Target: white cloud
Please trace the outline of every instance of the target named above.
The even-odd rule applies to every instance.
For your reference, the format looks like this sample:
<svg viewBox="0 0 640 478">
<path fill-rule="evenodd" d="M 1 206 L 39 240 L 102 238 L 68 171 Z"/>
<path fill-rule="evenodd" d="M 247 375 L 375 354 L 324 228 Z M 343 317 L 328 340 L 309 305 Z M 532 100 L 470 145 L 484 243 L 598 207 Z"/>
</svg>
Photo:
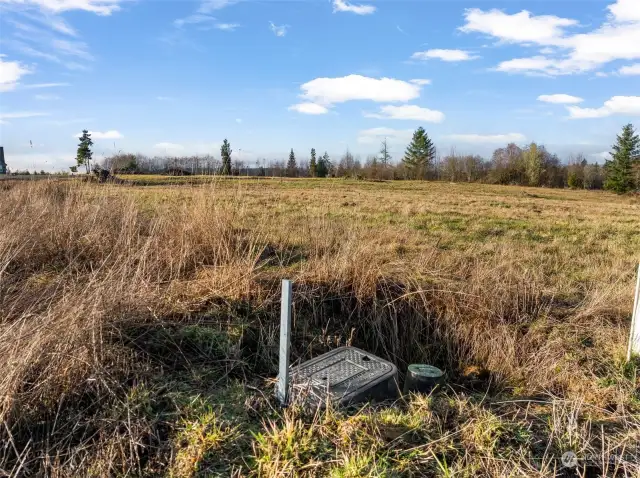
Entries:
<svg viewBox="0 0 640 478">
<path fill-rule="evenodd" d="M 536 57 L 524 58 L 518 58 L 501 62 L 496 68 L 497 71 L 508 72 L 519 72 L 543 74 L 560 74 L 564 70 L 556 67 L 558 63 L 543 56 L 534 56 Z"/>
<path fill-rule="evenodd" d="M 293 105 L 288 108 L 291 111 L 296 111 L 303 114 L 316 115 L 326 114 L 329 110 L 324 106 L 314 103 L 306 102 L 308 103 L 302 103 Z"/>
<path fill-rule="evenodd" d="M 34 95 L 34 99 L 44 101 L 56 100 L 60 100 L 62 98 L 61 97 L 57 95 L 43 94 L 37 94 L 39 95 Z"/>
<path fill-rule="evenodd" d="M 611 13 L 615 21 L 622 22 L 629 22 L 633 21 L 636 22 L 640 21 L 640 6 L 637 0 L 617 0 L 615 4 L 610 5 L 607 7 Z"/>
<path fill-rule="evenodd" d="M 58 32 L 71 36 L 77 36 L 77 32 L 60 17 L 49 15 L 45 15 L 42 19 L 49 27 Z"/>
<path fill-rule="evenodd" d="M 240 124 L 244 121 L 240 118 L 236 118 L 235 120 L 237 124 Z"/>
<path fill-rule="evenodd" d="M 20 119 L 36 117 L 49 116 L 51 113 L 39 112 L 35 112 L 25 111 L 23 112 L 12 112 L 6 113 L 0 112 L 0 124 L 7 124 L 6 119 Z"/>
<path fill-rule="evenodd" d="M 408 81 L 411 83 L 420 86 L 424 86 L 429 85 L 432 83 L 430 79 L 413 79 Z"/>
<path fill-rule="evenodd" d="M 78 10 L 86 11 L 106 16 L 110 15 L 114 12 L 120 10 L 119 4 L 124 0 L 2 0 L 2 2 L 10 4 L 15 4 L 40 7 L 43 10 L 55 13 L 60 13 L 65 11 Z"/>
<path fill-rule="evenodd" d="M 551 15 L 534 16 L 528 11 L 524 10 L 518 13 L 510 15 L 498 9 L 483 11 L 477 8 L 472 8 L 465 11 L 466 24 L 458 29 L 466 33 L 473 32 L 484 33 L 505 42 L 520 43 L 529 42 L 546 45 L 556 45 L 558 39 L 564 35 L 564 28 L 577 25 L 577 20 L 562 18 Z"/>
<path fill-rule="evenodd" d="M 76 31 L 60 17 L 47 12 L 41 12 L 31 13 L 24 9 L 20 9 L 20 14 L 21 16 L 50 29 L 56 32 L 75 37 L 78 35 Z M 20 22 L 10 18 L 9 22 L 17 29 L 27 32 L 40 32 L 41 30 L 31 25 Z"/>
<path fill-rule="evenodd" d="M 177 28 L 181 28 L 186 25 L 195 24 L 208 23 L 215 22 L 216 18 L 208 15 L 200 14 L 194 14 L 186 17 L 174 20 L 174 24 Z"/>
<path fill-rule="evenodd" d="M 6 113 L 0 112 L 0 120 L 6 119 L 10 119 L 27 118 L 34 117 L 49 116 L 51 113 L 39 112 L 31 112 L 27 111 L 25 112 L 16 112 Z"/>
<path fill-rule="evenodd" d="M 93 131 L 89 131 L 92 139 L 119 139 L 125 137 L 121 133 L 115 130 L 108 130 L 110 131 L 103 132 Z M 73 135 L 73 139 L 82 136 L 82 132 L 77 134 Z"/>
<path fill-rule="evenodd" d="M 351 4 L 344 0 L 333 0 L 333 12 L 347 12 L 354 13 L 358 15 L 367 15 L 375 13 L 377 7 L 370 5 L 359 5 Z"/>
<path fill-rule="evenodd" d="M 214 28 L 223 31 L 234 31 L 242 25 L 235 23 L 222 23 L 218 22 L 217 18 L 209 15 L 197 13 L 196 14 L 190 15 L 186 17 L 174 20 L 174 26 L 178 28 L 182 28 L 186 25 L 204 25 L 200 28 L 205 29 Z M 205 23 L 208 26 L 204 26 Z"/>
<path fill-rule="evenodd" d="M 186 17 L 177 19 L 173 22 L 175 27 L 180 28 L 189 25 L 209 24 L 208 28 L 212 27 L 224 31 L 233 31 L 241 25 L 234 23 L 219 23 L 215 17 L 210 15 L 213 11 L 221 9 L 232 4 L 237 3 L 237 0 L 206 0 L 200 4 L 200 5 L 196 12 Z M 205 29 L 208 27 L 201 27 Z"/>
<path fill-rule="evenodd" d="M 350 75 L 345 77 L 333 78 L 317 78 L 302 85 L 303 92 L 302 97 L 310 102 L 322 105 L 330 105 L 355 100 L 368 100 L 378 102 L 407 102 L 420 96 L 421 85 L 391 78 L 372 78 L 359 75 Z"/>
<path fill-rule="evenodd" d="M 640 62 L 635 64 L 621 67 L 618 72 L 619 74 L 624 75 L 630 76 L 633 75 L 640 75 Z"/>
<path fill-rule="evenodd" d="M 278 37 L 284 37 L 287 33 L 287 31 L 289 27 L 288 25 L 283 25 L 279 26 L 274 24 L 273 22 L 269 22 L 271 31 Z"/>
<path fill-rule="evenodd" d="M 84 70 L 88 69 L 86 64 L 77 63 L 76 58 L 80 58 L 86 60 L 93 60 L 92 55 L 88 52 L 88 48 L 85 43 L 77 41 L 72 41 L 58 38 L 53 34 L 34 27 L 30 27 L 31 30 L 26 33 L 19 31 L 14 32 L 14 38 L 3 39 L 3 44 L 9 48 L 22 54 L 37 58 L 41 58 L 64 66 L 72 70 Z"/>
<path fill-rule="evenodd" d="M 61 87 L 66 87 L 71 85 L 68 83 L 42 83 L 40 84 L 35 84 L 23 85 L 22 88 L 27 89 L 40 89 L 44 88 Z"/>
<path fill-rule="evenodd" d="M 478 32 L 490 35 L 502 42 L 554 47 L 552 50 L 543 49 L 544 54 L 525 58 L 517 58 L 500 63 L 496 69 L 500 71 L 529 74 L 560 75 L 580 73 L 595 70 L 612 61 L 619 60 L 631 60 L 640 58 L 640 5 L 637 0 L 619 0 L 608 7 L 611 13 L 607 21 L 597 28 L 587 33 L 570 34 L 565 31 L 568 27 L 579 25 L 575 20 L 546 15 L 536 16 L 527 11 L 522 11 L 511 15 L 498 10 L 483 11 L 478 9 L 467 10 L 465 14 L 466 24 L 459 29 L 464 32 Z"/>
<path fill-rule="evenodd" d="M 65 55 L 74 56 L 84 59 L 89 60 L 93 60 L 93 56 L 88 52 L 88 48 L 86 44 L 81 42 L 72 41 L 59 39 L 53 39 L 52 44 L 53 48 Z"/>
<path fill-rule="evenodd" d="M 605 102 L 603 106 L 599 108 L 583 108 L 575 106 L 567 106 L 571 119 L 581 119 L 600 118 L 615 115 L 640 116 L 640 96 L 615 96 Z"/>
<path fill-rule="evenodd" d="M 411 140 L 414 131 L 410 129 L 404 130 L 400 130 L 384 127 L 379 127 L 359 131 L 357 141 L 362 144 L 377 144 L 386 138 L 390 143 L 405 143 Z"/>
<path fill-rule="evenodd" d="M 218 10 L 234 4 L 238 2 L 238 0 L 205 0 L 198 9 L 198 13 L 209 13 L 215 10 Z"/>
<path fill-rule="evenodd" d="M 430 50 L 414 53 L 411 58 L 417 60 L 439 59 L 448 62 L 466 61 L 480 58 L 477 56 L 473 56 L 467 51 L 455 49 L 430 49 Z"/>
<path fill-rule="evenodd" d="M 235 31 L 239 26 L 240 28 L 240 24 L 234 23 L 218 23 L 213 27 L 215 28 L 224 31 Z"/>
<path fill-rule="evenodd" d="M 584 101 L 583 98 L 578 97 L 565 94 L 553 94 L 551 95 L 540 95 L 537 99 L 542 102 L 558 104 L 566 104 L 579 103 Z"/>
<path fill-rule="evenodd" d="M 6 61 L 2 58 L 6 56 L 0 54 L 0 92 L 13 90 L 18 86 L 20 78 L 25 75 L 33 72 L 33 70 L 19 61 Z"/>
<path fill-rule="evenodd" d="M 522 133 L 508 133 L 506 134 L 485 135 L 477 134 L 452 134 L 447 136 L 448 139 L 465 143 L 482 144 L 499 144 L 523 142 L 527 139 Z"/>
<path fill-rule="evenodd" d="M 168 151 L 181 151 L 185 149 L 183 145 L 169 142 L 162 142 L 154 145 L 153 148 Z"/>
<path fill-rule="evenodd" d="M 155 98 L 159 101 L 165 101 L 170 102 L 175 100 L 175 98 L 166 96 L 158 96 Z"/>
<path fill-rule="evenodd" d="M 44 52 L 22 42 L 13 40 L 3 42 L 11 48 L 16 51 L 25 55 L 37 58 L 41 58 L 55 63 L 62 64 L 62 60 L 57 56 L 55 54 Z"/>
<path fill-rule="evenodd" d="M 411 120 L 438 123 L 442 122 L 446 116 L 442 112 L 420 107 L 416 105 L 400 105 L 402 106 L 385 105 L 380 108 L 380 113 L 376 114 L 365 114 L 366 117 L 382 119 L 388 119 Z"/>
<path fill-rule="evenodd" d="M 22 16 L 34 22 L 38 23 L 59 33 L 75 37 L 78 35 L 75 29 L 68 24 L 63 18 L 45 11 L 33 14 L 23 10 L 21 13 Z M 29 29 L 31 27 L 12 20 L 12 22 L 16 27 Z"/>
</svg>

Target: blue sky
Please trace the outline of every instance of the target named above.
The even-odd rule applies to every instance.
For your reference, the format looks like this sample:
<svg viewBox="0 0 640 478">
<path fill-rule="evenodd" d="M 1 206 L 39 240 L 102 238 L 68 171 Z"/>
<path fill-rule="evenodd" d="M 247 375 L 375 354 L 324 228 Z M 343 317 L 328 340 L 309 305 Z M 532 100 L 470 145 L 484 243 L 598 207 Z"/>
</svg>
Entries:
<svg viewBox="0 0 640 478">
<path fill-rule="evenodd" d="M 512 141 L 523 145 L 533 140 L 564 157 L 581 151 L 592 160 L 600 160 L 625 122 L 640 123 L 640 0 L 579 1 L 382 1 L 310 0 L 288 1 L 221 0 L 191 1 L 107 0 L 0 0 L 0 137 L 10 168 L 58 170 L 73 165 L 77 140 L 73 137 L 85 127 L 93 132 L 97 159 L 119 150 L 152 154 L 219 154 L 219 145 L 226 136 L 241 159 L 251 163 L 257 158 L 280 159 L 292 148 L 304 159 L 312 147 L 336 157 L 348 148 L 363 158 L 378 151 L 381 138 L 388 137 L 395 161 L 400 159 L 412 130 L 423 125 L 444 155 L 452 150 L 489 156 L 494 149 Z"/>
</svg>

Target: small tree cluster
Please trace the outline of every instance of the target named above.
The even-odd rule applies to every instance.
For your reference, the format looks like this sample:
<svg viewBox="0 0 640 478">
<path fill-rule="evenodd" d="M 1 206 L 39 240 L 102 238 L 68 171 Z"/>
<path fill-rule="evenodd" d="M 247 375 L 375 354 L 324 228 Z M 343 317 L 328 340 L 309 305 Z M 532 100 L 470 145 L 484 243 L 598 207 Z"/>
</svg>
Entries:
<svg viewBox="0 0 640 478">
<path fill-rule="evenodd" d="M 605 188 L 620 193 L 640 188 L 640 138 L 631 124 L 624 126 L 604 167 L 594 163 L 590 165 L 582 155 L 572 156 L 567 164 L 562 164 L 557 155 L 549 153 L 545 147 L 534 142 L 522 148 L 513 143 L 495 150 L 489 161 L 475 155 L 457 155 L 454 150 L 444 157 L 437 156 L 434 144 L 422 126 L 416 130 L 399 164 L 394 165 L 386 139 L 382 141 L 378 154 L 368 156 L 363 165 L 359 157 L 347 150 L 335 165 L 326 153 L 319 158 L 315 148 L 311 148 L 309 161 L 297 159 L 294 150 L 290 150 L 288 161 L 280 160 L 256 160 L 256 167 L 252 168 L 238 160 L 232 161 L 232 148 L 227 138 L 222 142 L 220 161 L 211 155 L 183 157 L 150 157 L 138 154 L 118 154 L 105 159 L 101 168 L 114 173 L 202 174 L 244 174 L 253 176 L 326 177 L 345 177 L 375 179 L 437 179 L 455 182 L 485 182 L 499 184 L 596 189 Z M 84 166 L 87 172 L 91 171 L 92 151 L 91 133 L 83 129 L 76 157 L 76 165 L 71 170 Z"/>
</svg>

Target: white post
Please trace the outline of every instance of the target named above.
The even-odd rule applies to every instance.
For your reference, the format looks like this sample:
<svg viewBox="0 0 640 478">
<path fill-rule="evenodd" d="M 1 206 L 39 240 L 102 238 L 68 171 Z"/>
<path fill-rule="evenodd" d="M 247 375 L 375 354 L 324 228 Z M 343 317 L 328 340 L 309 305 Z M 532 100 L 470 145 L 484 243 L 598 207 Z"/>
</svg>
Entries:
<svg viewBox="0 0 640 478">
<path fill-rule="evenodd" d="M 292 284 L 290 280 L 282 280 L 281 310 L 281 322 L 280 333 L 279 356 L 279 373 L 276 394 L 282 406 L 286 406 L 289 398 L 289 358 L 290 340 L 291 318 Z"/>
<path fill-rule="evenodd" d="M 627 357 L 627 361 L 631 360 L 632 355 L 636 354 L 640 354 L 640 263 L 638 269 L 634 303 L 631 326 Z"/>
</svg>

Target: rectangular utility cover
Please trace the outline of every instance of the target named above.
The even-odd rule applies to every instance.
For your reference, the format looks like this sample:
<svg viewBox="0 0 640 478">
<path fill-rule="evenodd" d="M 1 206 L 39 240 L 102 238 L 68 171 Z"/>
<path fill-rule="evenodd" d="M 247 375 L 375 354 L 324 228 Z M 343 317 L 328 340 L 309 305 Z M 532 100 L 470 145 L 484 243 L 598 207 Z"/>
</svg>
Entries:
<svg viewBox="0 0 640 478">
<path fill-rule="evenodd" d="M 325 404 L 327 400 L 337 404 L 345 404 L 375 399 L 382 400 L 393 397 L 397 392 L 397 368 L 393 364 L 374 355 L 354 347 L 342 347 L 322 355 L 291 369 L 292 393 L 294 400 L 300 399 L 312 405 Z"/>
</svg>

